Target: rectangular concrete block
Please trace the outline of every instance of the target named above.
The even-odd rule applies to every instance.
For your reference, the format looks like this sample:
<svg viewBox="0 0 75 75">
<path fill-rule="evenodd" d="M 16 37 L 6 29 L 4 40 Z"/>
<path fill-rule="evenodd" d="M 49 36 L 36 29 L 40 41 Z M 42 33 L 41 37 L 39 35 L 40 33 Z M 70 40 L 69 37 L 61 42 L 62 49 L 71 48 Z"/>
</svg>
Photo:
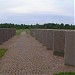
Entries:
<svg viewBox="0 0 75 75">
<path fill-rule="evenodd" d="M 37 29 L 37 35 L 36 39 L 40 42 L 41 36 L 41 30 L 39 29 Z"/>
<path fill-rule="evenodd" d="M 36 29 L 35 31 L 35 35 L 36 41 L 37 39 L 40 43 L 42 38 L 42 33 L 41 29 Z"/>
<path fill-rule="evenodd" d="M 65 30 L 54 30 L 53 39 L 53 54 L 56 55 L 60 56 L 64 56 L 64 52 L 65 44 Z"/>
<path fill-rule="evenodd" d="M 16 29 L 12 28 L 0 28 L 0 44 L 1 44 L 6 41 L 12 37 L 16 34 Z"/>
<path fill-rule="evenodd" d="M 34 29 L 33 34 L 36 39 L 37 36 L 37 31 L 38 30 Z"/>
<path fill-rule="evenodd" d="M 38 29 L 35 29 L 35 38 L 37 41 L 38 37 Z"/>
<path fill-rule="evenodd" d="M 38 34 L 38 29 L 36 29 L 35 32 L 35 36 L 36 40 L 38 40 L 39 32 Z"/>
<path fill-rule="evenodd" d="M 35 37 L 35 29 L 31 29 L 30 32 L 31 36 Z"/>
<path fill-rule="evenodd" d="M 30 35 L 33 36 L 33 29 L 30 30 Z"/>
<path fill-rule="evenodd" d="M 39 36 L 40 34 L 39 38 L 39 42 L 42 43 L 43 36 L 43 32 L 41 28 L 39 31 Z"/>
<path fill-rule="evenodd" d="M 47 36 L 47 49 L 52 50 L 53 50 L 53 30 L 51 29 L 47 29 L 47 34 L 46 32 Z"/>
<path fill-rule="evenodd" d="M 75 66 L 75 31 L 69 30 L 67 30 L 65 34 L 65 51 L 64 60 L 66 65 L 68 65 Z"/>
<path fill-rule="evenodd" d="M 42 29 L 42 42 L 44 46 L 47 46 L 47 30 L 46 29 Z"/>
</svg>

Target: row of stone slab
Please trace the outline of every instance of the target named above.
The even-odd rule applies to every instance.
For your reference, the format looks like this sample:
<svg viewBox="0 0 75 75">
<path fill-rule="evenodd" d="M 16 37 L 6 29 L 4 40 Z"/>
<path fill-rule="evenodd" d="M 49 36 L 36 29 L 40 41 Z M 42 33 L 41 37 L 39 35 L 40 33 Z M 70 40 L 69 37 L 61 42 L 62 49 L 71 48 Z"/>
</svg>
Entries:
<svg viewBox="0 0 75 75">
<path fill-rule="evenodd" d="M 53 54 L 56 55 L 65 57 L 64 58 L 64 63 L 67 65 L 75 66 L 75 31 L 73 30 L 66 30 L 60 29 L 62 30 L 54 29 L 32 29 L 30 32 L 30 34 L 34 37 L 41 43 L 44 43 L 42 44 L 48 48 L 48 49 L 53 50 Z"/>
<path fill-rule="evenodd" d="M 0 44 L 1 44 L 6 41 L 12 37 L 16 34 L 16 29 L 12 28 L 0 28 Z"/>
</svg>

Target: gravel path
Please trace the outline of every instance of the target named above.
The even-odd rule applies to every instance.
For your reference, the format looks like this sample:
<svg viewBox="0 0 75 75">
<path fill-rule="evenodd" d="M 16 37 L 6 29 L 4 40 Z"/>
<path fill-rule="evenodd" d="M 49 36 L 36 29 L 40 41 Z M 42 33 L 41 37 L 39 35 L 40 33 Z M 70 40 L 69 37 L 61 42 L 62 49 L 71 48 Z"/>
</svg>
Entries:
<svg viewBox="0 0 75 75">
<path fill-rule="evenodd" d="M 25 33 L 25 32 L 21 32 L 23 33 L 19 36 L 15 36 L 8 41 L 6 42 L 2 45 L 0 46 L 3 47 L 7 48 L 9 49 L 4 56 L 4 58 L 3 56 L 0 60 L 0 74 L 3 75 L 53 75 L 53 73 L 57 73 L 61 71 L 61 72 L 64 71 L 75 71 L 75 67 L 67 66 L 64 65 L 64 59 L 63 57 L 53 56 L 52 50 L 47 50 L 45 46 L 41 46 L 43 45 L 40 43 L 28 34 Z"/>
</svg>

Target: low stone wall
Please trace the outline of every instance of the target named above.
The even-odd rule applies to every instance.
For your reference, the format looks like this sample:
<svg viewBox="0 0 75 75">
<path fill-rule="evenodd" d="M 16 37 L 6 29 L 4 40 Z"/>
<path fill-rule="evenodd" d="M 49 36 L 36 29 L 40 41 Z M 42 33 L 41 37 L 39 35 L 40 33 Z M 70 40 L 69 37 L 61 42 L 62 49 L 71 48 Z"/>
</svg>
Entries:
<svg viewBox="0 0 75 75">
<path fill-rule="evenodd" d="M 0 44 L 1 44 L 6 41 L 12 37 L 16 34 L 16 29 L 12 28 L 0 28 Z"/>
</svg>

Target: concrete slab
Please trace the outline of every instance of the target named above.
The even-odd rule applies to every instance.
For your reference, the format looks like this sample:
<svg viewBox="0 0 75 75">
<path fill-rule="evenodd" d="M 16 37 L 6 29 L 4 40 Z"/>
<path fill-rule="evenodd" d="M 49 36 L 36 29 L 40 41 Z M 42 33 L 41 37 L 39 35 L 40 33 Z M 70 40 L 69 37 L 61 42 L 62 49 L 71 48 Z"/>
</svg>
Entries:
<svg viewBox="0 0 75 75">
<path fill-rule="evenodd" d="M 35 37 L 35 29 L 32 29 L 30 32 L 31 36 Z"/>
<path fill-rule="evenodd" d="M 0 28 L 0 44 L 1 44 L 6 41 L 12 37 L 16 34 L 16 29 L 12 28 Z"/>
<path fill-rule="evenodd" d="M 46 29 L 42 29 L 42 42 L 44 46 L 47 46 L 47 30 Z"/>
<path fill-rule="evenodd" d="M 65 42 L 65 30 L 54 30 L 53 39 L 53 54 L 56 55 L 60 56 L 64 56 L 64 52 Z"/>
<path fill-rule="evenodd" d="M 53 30 L 51 29 L 47 29 L 47 34 L 46 32 L 47 36 L 47 49 L 52 50 L 53 50 Z"/>
<path fill-rule="evenodd" d="M 42 35 L 42 31 L 43 30 L 39 29 L 37 31 L 37 39 L 40 43 L 42 39 L 42 37 L 41 39 Z"/>
<path fill-rule="evenodd" d="M 67 32 L 66 30 L 65 37 L 65 51 L 64 60 L 66 65 L 68 65 L 75 66 L 75 31 L 69 30 Z"/>
</svg>

